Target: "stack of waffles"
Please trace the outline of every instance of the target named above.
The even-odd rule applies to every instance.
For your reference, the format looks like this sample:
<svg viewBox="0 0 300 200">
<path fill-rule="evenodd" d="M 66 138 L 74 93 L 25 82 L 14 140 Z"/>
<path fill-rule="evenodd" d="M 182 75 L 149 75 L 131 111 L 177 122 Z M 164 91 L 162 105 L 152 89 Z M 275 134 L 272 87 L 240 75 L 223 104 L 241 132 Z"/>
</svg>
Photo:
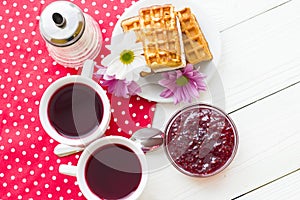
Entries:
<svg viewBox="0 0 300 200">
<path fill-rule="evenodd" d="M 182 57 L 184 51 L 177 24 L 176 14 L 172 5 L 164 5 L 162 6 L 154 6 L 140 9 L 139 16 L 133 17 L 122 21 L 122 27 L 124 32 L 132 30 L 136 30 L 135 31 L 137 35 L 137 40 L 143 42 L 144 54 L 147 65 L 151 68 L 153 72 L 167 71 L 184 67 L 186 63 L 184 55 Z"/>
<path fill-rule="evenodd" d="M 159 72 L 172 70 L 182 68 L 186 65 L 186 61 L 193 64 L 212 59 L 212 57 L 208 45 L 200 28 L 194 16 L 189 8 L 184 9 L 176 12 L 173 6 L 168 4 L 166 5 L 160 5 L 139 9 L 139 16 L 129 18 L 122 21 L 121 25 L 124 32 L 131 31 L 135 31 L 138 41 L 143 43 L 144 54 L 146 62 L 153 72 Z"/>
</svg>

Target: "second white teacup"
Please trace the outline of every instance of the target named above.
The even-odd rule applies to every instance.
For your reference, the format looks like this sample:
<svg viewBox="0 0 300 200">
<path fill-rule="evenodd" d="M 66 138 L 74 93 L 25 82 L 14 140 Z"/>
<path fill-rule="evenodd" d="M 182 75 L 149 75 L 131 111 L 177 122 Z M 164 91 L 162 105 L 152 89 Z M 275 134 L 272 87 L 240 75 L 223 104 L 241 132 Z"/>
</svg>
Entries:
<svg viewBox="0 0 300 200">
<path fill-rule="evenodd" d="M 110 119 L 111 114 L 110 109 L 110 104 L 106 93 L 99 84 L 92 80 L 92 76 L 95 63 L 91 60 L 87 60 L 84 64 L 81 75 L 73 75 L 64 77 L 57 80 L 48 87 L 41 98 L 39 112 L 41 123 L 48 135 L 60 143 L 72 146 L 84 146 L 101 137 L 107 129 Z"/>
<path fill-rule="evenodd" d="M 93 142 L 85 148 L 79 159 L 77 166 L 60 164 L 59 172 L 63 174 L 76 176 L 79 187 L 85 197 L 90 200 L 111 199 L 136 200 L 141 194 L 145 188 L 148 176 L 148 167 L 145 155 L 139 146 L 134 142 L 129 139 L 119 136 L 106 136 Z"/>
</svg>

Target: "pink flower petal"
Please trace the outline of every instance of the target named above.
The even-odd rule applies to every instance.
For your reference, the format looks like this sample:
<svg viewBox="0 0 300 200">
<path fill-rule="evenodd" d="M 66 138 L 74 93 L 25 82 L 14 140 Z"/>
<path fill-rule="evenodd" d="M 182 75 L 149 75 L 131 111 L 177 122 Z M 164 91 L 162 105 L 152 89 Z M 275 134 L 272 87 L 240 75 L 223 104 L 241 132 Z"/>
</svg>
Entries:
<svg viewBox="0 0 300 200">
<path fill-rule="evenodd" d="M 107 76 L 107 80 L 104 80 L 103 83 L 104 86 L 107 86 L 107 89 L 109 93 L 113 94 L 118 97 L 122 97 L 127 98 L 130 96 L 135 95 L 141 92 L 141 89 L 137 83 L 133 81 L 120 80 L 115 78 L 114 76 Z"/>
<path fill-rule="evenodd" d="M 129 95 L 135 95 L 142 92 L 141 88 L 140 87 L 136 82 L 132 81 L 128 84 L 128 87 Z"/>
<path fill-rule="evenodd" d="M 165 89 L 165 91 L 164 89 L 160 95 L 161 97 L 168 98 L 174 95 L 174 94 L 171 90 L 167 89 Z"/>
<path fill-rule="evenodd" d="M 189 64 L 187 64 L 187 66 L 181 70 L 177 70 L 168 72 L 162 74 L 163 79 L 159 81 L 159 84 L 166 88 L 166 89 L 162 90 L 164 91 L 159 95 L 166 98 L 173 96 L 174 102 L 176 104 L 180 102 L 190 102 L 194 99 L 199 97 L 199 92 L 205 90 L 206 86 L 204 80 L 205 76 L 198 71 L 193 69 L 193 65 Z M 188 84 L 181 86 L 177 85 L 176 80 L 184 75 L 188 80 Z"/>
</svg>

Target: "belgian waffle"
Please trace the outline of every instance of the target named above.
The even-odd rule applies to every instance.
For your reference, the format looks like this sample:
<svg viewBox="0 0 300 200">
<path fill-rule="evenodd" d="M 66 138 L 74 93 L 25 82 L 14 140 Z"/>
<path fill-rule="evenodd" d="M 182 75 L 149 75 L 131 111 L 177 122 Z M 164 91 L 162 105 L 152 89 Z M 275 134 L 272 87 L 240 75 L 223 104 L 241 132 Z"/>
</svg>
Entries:
<svg viewBox="0 0 300 200">
<path fill-rule="evenodd" d="M 140 27 L 139 16 L 135 16 L 130 18 L 125 19 L 121 22 L 121 26 L 123 30 L 123 32 L 134 31 L 135 31 L 136 36 L 137 38 L 136 42 L 140 42 L 142 41 L 141 37 L 142 37 L 140 33 Z M 152 73 L 145 72 L 141 72 L 140 76 L 141 75 L 143 77 L 148 75 Z"/>
<path fill-rule="evenodd" d="M 212 59 L 212 55 L 209 49 L 208 43 L 207 42 L 194 15 L 192 13 L 190 9 L 191 8 L 185 8 L 177 12 L 177 16 L 178 16 L 181 28 L 185 54 L 188 62 L 194 64 L 204 61 L 210 60 Z"/>
<path fill-rule="evenodd" d="M 137 42 L 141 42 L 140 26 L 139 17 L 140 16 L 135 16 L 124 20 L 121 22 L 121 26 L 123 30 L 123 32 L 134 31 L 135 31 L 137 39 Z"/>
<path fill-rule="evenodd" d="M 138 30 L 140 29 L 139 16 L 133 16 L 135 17 L 128 18 L 122 21 L 121 24 L 123 31 L 126 32 L 132 30 Z"/>
<path fill-rule="evenodd" d="M 171 70 L 183 67 L 185 66 L 185 59 L 183 55 L 182 57 L 183 50 L 177 24 L 176 14 L 172 5 L 162 5 L 160 6 L 153 6 L 145 8 L 140 9 L 139 13 L 140 31 L 142 39 L 145 59 L 147 64 L 154 72 L 158 72 Z"/>
</svg>

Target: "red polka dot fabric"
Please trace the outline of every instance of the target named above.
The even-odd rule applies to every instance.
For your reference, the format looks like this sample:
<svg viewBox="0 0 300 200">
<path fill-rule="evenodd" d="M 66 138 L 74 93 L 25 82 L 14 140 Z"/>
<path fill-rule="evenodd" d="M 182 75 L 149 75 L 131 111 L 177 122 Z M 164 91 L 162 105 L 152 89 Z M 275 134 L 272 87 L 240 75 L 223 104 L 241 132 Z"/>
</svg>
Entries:
<svg viewBox="0 0 300 200">
<path fill-rule="evenodd" d="M 60 158 L 53 154 L 53 149 L 58 143 L 49 137 L 41 125 L 38 114 L 41 96 L 48 86 L 56 80 L 62 77 L 80 73 L 76 69 L 66 68 L 56 63 L 49 55 L 44 41 L 39 33 L 39 20 L 42 10 L 54 0 L 30 0 L 24 1 L 18 0 L 14 1 L 2 0 L 0 4 L 0 119 L 0 156 L 1 160 L 0 169 L 0 199 L 85 199 L 79 189 L 75 177 L 59 174 L 58 169 L 60 164 L 69 164 L 76 165 L 80 154 Z M 128 99 L 120 98 L 109 95 L 112 107 L 112 118 L 106 135 L 120 135 L 128 138 L 133 132 L 142 127 L 150 127 L 155 109 L 155 104 L 137 96 Z M 104 43 L 110 43 L 110 37 L 117 20 L 127 7 L 131 5 L 134 1 L 122 0 L 96 1 L 74 0 L 73 2 L 97 21 L 101 29 Z"/>
</svg>

